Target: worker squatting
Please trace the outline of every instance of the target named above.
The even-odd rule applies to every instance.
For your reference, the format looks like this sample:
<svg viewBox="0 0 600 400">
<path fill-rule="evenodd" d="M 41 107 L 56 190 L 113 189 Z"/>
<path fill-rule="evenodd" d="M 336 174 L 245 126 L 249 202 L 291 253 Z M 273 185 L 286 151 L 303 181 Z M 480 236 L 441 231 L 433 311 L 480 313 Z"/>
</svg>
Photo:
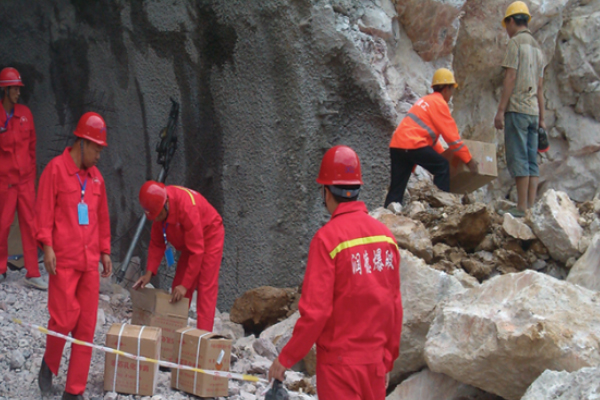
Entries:
<svg viewBox="0 0 600 400">
<path fill-rule="evenodd" d="M 363 183 L 359 157 L 351 148 L 339 145 L 329 149 L 324 155 L 316 181 L 321 187 L 322 202 L 332 218 L 315 235 L 311 241 L 299 308 L 300 314 L 291 338 L 269 370 L 269 377 L 283 381 L 285 371 L 303 358 L 316 342 L 317 348 L 317 389 L 320 400 L 384 400 L 389 374 L 399 354 L 402 318 L 399 269 L 400 257 L 394 236 L 385 226 L 368 215 L 365 204 L 357 200 Z M 36 137 L 33 116 L 27 107 L 18 103 L 22 81 L 17 69 L 5 68 L 0 73 L 4 113 L 0 113 L 0 282 L 6 279 L 8 250 L 7 239 L 14 215 L 18 211 L 23 246 L 27 285 L 48 291 L 49 329 L 85 342 L 93 342 L 98 306 L 100 276 L 108 277 L 111 273 L 110 223 L 105 182 L 96 165 L 108 144 L 107 126 L 101 115 L 90 111 L 81 116 L 74 132 L 74 142 L 48 164 L 40 176 L 36 201 Z M 218 279 L 223 250 L 225 232 L 221 216 L 201 194 L 192 189 L 150 181 L 143 184 L 139 193 L 139 201 L 152 226 L 146 273 L 134 283 L 134 289 L 143 288 L 157 272 L 164 257 L 169 268 L 175 264 L 174 249 L 180 252 L 172 287 L 171 302 L 190 301 L 197 290 L 197 328 L 212 331 L 218 291 Z M 524 2 L 517 1 L 509 6 L 502 22 L 510 38 L 504 62 L 505 74 L 502 96 L 494 124 L 499 129 L 505 128 L 508 169 L 516 181 L 519 202 L 516 208 L 507 212 L 519 217 L 535 200 L 538 175 L 536 152 L 547 150 L 547 143 L 538 147 L 538 128 L 545 128 L 543 117 L 543 57 L 539 46 L 527 28 L 531 16 Z M 417 101 L 395 131 L 390 142 L 391 184 L 385 203 L 402 202 L 409 177 L 418 164 L 432 173 L 434 182 L 442 190 L 449 191 L 449 165 L 440 154 L 444 149 L 439 141 L 440 135 L 451 150 L 475 173 L 479 167 L 462 141 L 448 105 L 457 84 L 451 70 L 439 69 L 432 78 L 433 92 Z M 63 400 L 83 399 L 91 360 L 91 348 L 74 344 L 71 351 Z M 66 340 L 49 335 L 38 378 L 41 392 L 51 392 L 53 378 L 58 372 Z M 40 275 L 37 262 L 37 248 L 43 248 L 44 265 L 49 275 L 48 283 Z"/>
</svg>

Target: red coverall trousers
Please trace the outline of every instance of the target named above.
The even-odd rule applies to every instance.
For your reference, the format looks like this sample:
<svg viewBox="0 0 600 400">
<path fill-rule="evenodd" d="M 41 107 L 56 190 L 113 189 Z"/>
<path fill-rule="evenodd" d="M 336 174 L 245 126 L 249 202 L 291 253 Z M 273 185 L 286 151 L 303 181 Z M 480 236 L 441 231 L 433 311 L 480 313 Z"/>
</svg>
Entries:
<svg viewBox="0 0 600 400">
<path fill-rule="evenodd" d="M 319 400 L 336 400 L 340 399 L 349 400 L 384 400 L 386 396 L 385 379 L 386 371 L 384 363 L 374 364 L 357 365 L 337 364 L 325 364 L 317 362 L 316 372 L 317 378 L 317 390 Z"/>
<path fill-rule="evenodd" d="M 37 250 L 34 232 L 35 181 L 31 178 L 29 181 L 4 187 L 0 187 L 0 274 L 4 274 L 7 270 L 8 250 L 8 239 L 11 226 L 14 220 L 15 211 L 18 211 L 19 224 L 20 228 L 25 266 L 28 278 L 39 277 L 40 275 L 38 264 Z"/>
<path fill-rule="evenodd" d="M 70 268 L 56 268 L 57 275 L 49 275 L 49 293 L 48 307 L 51 317 L 48 323 L 48 329 L 66 335 L 71 333 L 73 338 L 88 342 L 93 342 L 97 317 L 99 297 L 99 284 L 100 280 L 98 270 L 80 271 Z M 81 394 L 85 391 L 93 349 L 89 347 L 72 344 L 65 391 L 71 394 Z M 55 376 L 58 372 L 65 344 L 65 340 L 48 335 L 44 359 Z"/>
<path fill-rule="evenodd" d="M 198 279 L 195 286 L 186 292 L 186 297 L 191 301 L 194 291 L 198 290 L 197 299 L 197 328 L 208 331 L 212 331 L 214 323 L 214 317 L 218 294 L 218 280 L 224 245 L 224 229 L 222 225 L 203 238 L 205 251 Z M 177 263 L 177 270 L 172 285 L 173 289 L 182 283 L 187 267 L 188 269 L 189 252 L 183 250 Z"/>
</svg>

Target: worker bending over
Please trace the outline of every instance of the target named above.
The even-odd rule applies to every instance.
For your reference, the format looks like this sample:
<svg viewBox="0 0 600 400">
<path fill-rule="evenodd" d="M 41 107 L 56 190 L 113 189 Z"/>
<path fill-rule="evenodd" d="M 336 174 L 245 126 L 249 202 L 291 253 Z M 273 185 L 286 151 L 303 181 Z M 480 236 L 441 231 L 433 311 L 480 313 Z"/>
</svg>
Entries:
<svg viewBox="0 0 600 400">
<path fill-rule="evenodd" d="M 434 92 L 418 100 L 399 125 L 393 135 L 390 145 L 391 167 L 391 183 L 385 202 L 385 207 L 394 202 L 401 203 L 411 174 L 418 164 L 434 175 L 433 182 L 438 188 L 446 192 L 450 191 L 450 170 L 448 160 L 440 154 L 445 151 L 438 139 L 441 135 L 449 147 L 475 174 L 478 170 L 477 162 L 472 157 L 468 149 L 461 139 L 455 122 L 451 115 L 448 104 L 457 85 L 453 74 L 449 69 L 441 68 L 434 73 L 432 84 Z"/>
<path fill-rule="evenodd" d="M 205 198 L 196 191 L 179 186 L 169 186 L 153 181 L 148 181 L 142 187 L 139 194 L 139 200 L 148 218 L 153 221 L 147 264 L 147 272 L 134 284 L 133 289 L 143 288 L 157 272 L 164 254 L 168 268 L 175 264 L 173 252 L 173 248 L 181 252 L 172 286 L 172 302 L 177 302 L 184 298 L 191 299 L 194 291 L 198 289 L 197 302 L 197 328 L 212 332 L 218 292 L 218 277 L 222 258 L 224 242 L 224 229 L 221 217 Z"/>
</svg>

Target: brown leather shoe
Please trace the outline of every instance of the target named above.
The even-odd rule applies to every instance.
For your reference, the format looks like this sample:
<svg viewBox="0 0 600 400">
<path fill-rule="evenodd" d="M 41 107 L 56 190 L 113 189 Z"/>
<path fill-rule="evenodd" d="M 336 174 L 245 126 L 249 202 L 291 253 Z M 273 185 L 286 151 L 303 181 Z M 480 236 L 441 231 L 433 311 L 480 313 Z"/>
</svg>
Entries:
<svg viewBox="0 0 600 400">
<path fill-rule="evenodd" d="M 51 371 L 43 358 L 38 377 L 38 381 L 39 387 L 42 393 L 47 393 L 51 392 L 52 388 L 52 383 L 53 375 Z"/>
</svg>

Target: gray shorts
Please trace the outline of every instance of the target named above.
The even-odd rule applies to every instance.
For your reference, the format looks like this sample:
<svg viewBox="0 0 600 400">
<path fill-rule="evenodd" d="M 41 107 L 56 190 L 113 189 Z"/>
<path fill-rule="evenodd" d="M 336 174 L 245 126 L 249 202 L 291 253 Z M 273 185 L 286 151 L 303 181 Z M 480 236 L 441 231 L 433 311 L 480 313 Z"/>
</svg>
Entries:
<svg viewBox="0 0 600 400">
<path fill-rule="evenodd" d="M 505 115 L 505 152 L 508 170 L 512 177 L 516 177 L 539 176 L 539 168 L 537 163 L 538 141 L 538 132 L 539 117 L 537 116 L 513 112 L 507 112 Z"/>
</svg>

